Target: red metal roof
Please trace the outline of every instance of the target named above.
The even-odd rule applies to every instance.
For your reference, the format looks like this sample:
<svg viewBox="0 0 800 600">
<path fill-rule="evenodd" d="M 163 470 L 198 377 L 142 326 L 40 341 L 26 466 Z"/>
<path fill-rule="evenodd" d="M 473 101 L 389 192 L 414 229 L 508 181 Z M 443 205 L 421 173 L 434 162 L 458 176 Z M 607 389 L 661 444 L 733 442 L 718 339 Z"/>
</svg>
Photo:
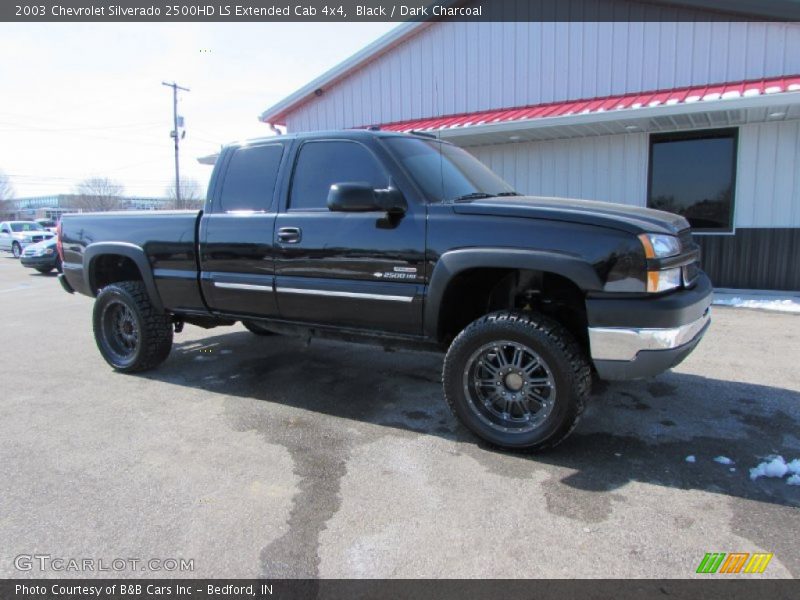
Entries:
<svg viewBox="0 0 800 600">
<path fill-rule="evenodd" d="M 431 118 L 398 122 L 380 125 L 380 129 L 393 131 L 430 130 L 465 127 L 503 122 L 522 121 L 544 118 L 622 110 L 634 110 L 639 108 L 726 100 L 785 92 L 800 92 L 800 75 L 769 79 L 764 79 L 653 91 L 623 95 L 517 107 L 471 113 L 464 113 Z"/>
</svg>

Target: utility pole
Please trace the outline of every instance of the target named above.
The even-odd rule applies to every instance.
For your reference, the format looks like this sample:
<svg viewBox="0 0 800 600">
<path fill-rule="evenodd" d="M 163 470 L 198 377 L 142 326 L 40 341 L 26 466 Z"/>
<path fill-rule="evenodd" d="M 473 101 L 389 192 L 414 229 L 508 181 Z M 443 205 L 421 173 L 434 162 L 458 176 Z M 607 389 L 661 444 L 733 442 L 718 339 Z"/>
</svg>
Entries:
<svg viewBox="0 0 800 600">
<path fill-rule="evenodd" d="M 173 89 L 173 127 L 172 136 L 174 139 L 174 150 L 175 178 L 176 208 L 183 208 L 181 199 L 180 188 L 179 163 L 179 148 L 180 136 L 178 130 L 177 97 L 178 90 L 189 92 L 188 88 L 180 87 L 174 80 L 172 83 L 162 82 L 162 84 Z"/>
</svg>

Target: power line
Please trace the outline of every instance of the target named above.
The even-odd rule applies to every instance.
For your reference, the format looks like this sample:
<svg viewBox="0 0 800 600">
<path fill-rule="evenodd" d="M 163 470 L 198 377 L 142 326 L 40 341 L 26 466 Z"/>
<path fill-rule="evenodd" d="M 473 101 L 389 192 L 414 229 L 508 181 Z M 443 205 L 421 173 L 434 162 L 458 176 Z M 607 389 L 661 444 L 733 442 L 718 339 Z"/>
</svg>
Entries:
<svg viewBox="0 0 800 600">
<path fill-rule="evenodd" d="M 116 130 L 139 129 L 152 129 L 163 126 L 162 122 L 146 121 L 148 122 L 131 123 L 127 123 L 123 125 L 107 124 L 109 125 L 82 125 L 74 124 L 68 127 L 53 127 L 41 128 L 49 131 L 73 131 L 96 130 Z M 11 122 L 5 121 L 8 117 L 25 119 L 34 118 L 12 113 L 4 113 L 0 112 L 0 118 L 4 119 L 5 124 L 23 129 L 27 129 L 31 127 L 27 122 Z"/>
<path fill-rule="evenodd" d="M 159 147 L 164 147 L 156 142 L 151 142 L 141 139 L 125 139 L 117 137 L 115 138 L 90 134 L 62 131 L 55 131 L 44 128 L 29 126 L 24 129 L 0 129 L 0 131 L 24 133 L 28 134 L 69 135 L 70 137 L 105 141 L 109 141 L 126 144 Z"/>
</svg>

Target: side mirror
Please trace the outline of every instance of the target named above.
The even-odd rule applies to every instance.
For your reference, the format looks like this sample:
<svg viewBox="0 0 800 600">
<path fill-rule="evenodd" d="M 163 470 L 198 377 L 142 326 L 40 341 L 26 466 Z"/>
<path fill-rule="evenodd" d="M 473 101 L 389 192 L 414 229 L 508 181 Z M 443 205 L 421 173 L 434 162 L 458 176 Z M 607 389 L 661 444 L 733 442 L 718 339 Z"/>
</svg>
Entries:
<svg viewBox="0 0 800 600">
<path fill-rule="evenodd" d="M 370 212 L 379 211 L 391 214 L 401 214 L 406 212 L 407 204 L 401 192 L 395 188 L 375 189 L 366 182 L 344 182 L 333 184 L 330 189 L 327 200 L 329 210 L 337 212 Z"/>
</svg>

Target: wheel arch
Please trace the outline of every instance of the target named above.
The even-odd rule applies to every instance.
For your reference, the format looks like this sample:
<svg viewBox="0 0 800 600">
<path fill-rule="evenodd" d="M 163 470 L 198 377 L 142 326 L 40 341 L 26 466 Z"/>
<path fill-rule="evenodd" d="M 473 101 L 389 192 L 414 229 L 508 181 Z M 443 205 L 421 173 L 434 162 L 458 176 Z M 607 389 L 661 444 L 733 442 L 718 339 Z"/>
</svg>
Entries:
<svg viewBox="0 0 800 600">
<path fill-rule="evenodd" d="M 444 253 L 437 262 L 432 274 L 424 307 L 424 329 L 427 336 L 441 341 L 444 332 L 442 331 L 443 315 L 448 308 L 446 300 L 449 288 L 460 275 L 472 270 L 486 269 L 502 271 L 534 271 L 555 275 L 564 279 L 583 292 L 602 289 L 602 281 L 592 265 L 577 256 L 559 252 L 502 248 L 466 248 Z"/>
<path fill-rule="evenodd" d="M 160 311 L 164 310 L 155 282 L 151 266 L 143 249 L 135 244 L 120 242 L 99 242 L 88 246 L 83 254 L 83 271 L 85 284 L 92 296 L 96 296 L 99 289 L 110 283 L 131 280 L 141 280 L 144 284 L 153 307 Z M 117 273 L 109 275 L 101 268 L 115 260 L 121 265 L 125 265 Z"/>
</svg>

